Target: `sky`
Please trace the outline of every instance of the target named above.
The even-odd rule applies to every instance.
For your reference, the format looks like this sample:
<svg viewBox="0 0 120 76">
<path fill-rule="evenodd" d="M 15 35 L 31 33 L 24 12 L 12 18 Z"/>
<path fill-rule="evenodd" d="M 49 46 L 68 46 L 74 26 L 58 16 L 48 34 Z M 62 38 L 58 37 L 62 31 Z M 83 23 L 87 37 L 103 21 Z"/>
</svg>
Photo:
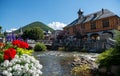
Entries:
<svg viewBox="0 0 120 76">
<path fill-rule="evenodd" d="M 56 30 L 58 29 L 62 29 L 62 28 L 70 23 L 78 17 L 77 13 L 80 8 L 84 11 L 84 15 L 85 15 L 96 12 L 101 10 L 102 8 L 107 9 L 111 11 L 120 17 L 120 0 L 0 0 L 0 26 L 2 26 L 4 32 L 6 30 L 8 31 L 17 29 L 33 22 L 38 21 L 42 22 L 47 25 L 51 27 Z"/>
</svg>

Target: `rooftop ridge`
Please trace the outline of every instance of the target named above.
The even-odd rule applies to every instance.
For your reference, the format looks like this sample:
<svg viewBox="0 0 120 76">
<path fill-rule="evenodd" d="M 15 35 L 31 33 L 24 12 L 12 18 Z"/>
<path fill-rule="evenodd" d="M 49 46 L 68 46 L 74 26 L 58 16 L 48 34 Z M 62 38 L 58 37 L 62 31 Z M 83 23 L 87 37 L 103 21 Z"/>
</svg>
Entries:
<svg viewBox="0 0 120 76">
<path fill-rule="evenodd" d="M 102 18 L 106 18 L 111 16 L 115 16 L 117 14 L 115 14 L 111 11 L 107 9 L 105 9 L 101 8 L 103 9 L 93 13 L 91 13 L 87 15 L 85 15 L 85 16 L 81 18 L 77 18 L 65 27 L 70 26 L 72 26 L 78 24 L 85 23 L 90 21 L 94 21 Z"/>
</svg>

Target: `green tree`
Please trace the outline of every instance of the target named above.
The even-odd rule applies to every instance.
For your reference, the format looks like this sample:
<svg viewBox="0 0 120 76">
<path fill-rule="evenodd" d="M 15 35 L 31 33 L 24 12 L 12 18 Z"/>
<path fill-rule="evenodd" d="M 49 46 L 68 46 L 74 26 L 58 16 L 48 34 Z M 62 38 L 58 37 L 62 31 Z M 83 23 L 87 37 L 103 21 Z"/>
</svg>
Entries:
<svg viewBox="0 0 120 76">
<path fill-rule="evenodd" d="M 0 37 L 4 37 L 4 35 L 2 33 L 2 26 L 0 26 Z"/>
<path fill-rule="evenodd" d="M 25 39 L 30 38 L 28 39 L 36 40 L 43 39 L 44 38 L 44 34 L 42 29 L 39 27 L 34 27 L 34 28 L 26 30 L 23 32 L 22 38 Z"/>
<path fill-rule="evenodd" d="M 0 26 L 0 35 L 2 31 L 2 26 Z"/>
<path fill-rule="evenodd" d="M 22 35 L 22 37 L 24 40 L 29 38 L 29 35 L 30 29 L 28 29 L 24 31 Z"/>
</svg>

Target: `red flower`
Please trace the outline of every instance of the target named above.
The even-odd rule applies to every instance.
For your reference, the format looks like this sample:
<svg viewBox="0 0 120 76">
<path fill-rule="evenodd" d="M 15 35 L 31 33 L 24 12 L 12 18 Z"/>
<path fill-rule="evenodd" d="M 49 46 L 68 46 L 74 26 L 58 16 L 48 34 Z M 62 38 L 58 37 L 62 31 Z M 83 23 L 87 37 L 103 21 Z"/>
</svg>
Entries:
<svg viewBox="0 0 120 76">
<path fill-rule="evenodd" d="M 16 54 L 16 50 L 12 48 L 8 48 L 10 49 L 4 51 L 4 60 L 10 60 L 14 58 Z"/>
<path fill-rule="evenodd" d="M 28 44 L 26 42 L 18 40 L 15 40 L 11 43 L 14 45 L 19 47 L 20 48 L 28 48 Z"/>
</svg>

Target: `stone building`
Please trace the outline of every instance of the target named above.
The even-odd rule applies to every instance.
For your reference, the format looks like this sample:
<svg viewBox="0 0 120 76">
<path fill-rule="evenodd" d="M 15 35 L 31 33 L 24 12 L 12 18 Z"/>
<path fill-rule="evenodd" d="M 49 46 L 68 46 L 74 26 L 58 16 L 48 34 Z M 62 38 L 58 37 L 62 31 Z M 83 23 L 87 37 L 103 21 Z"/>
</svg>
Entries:
<svg viewBox="0 0 120 76">
<path fill-rule="evenodd" d="M 78 12 L 78 18 L 65 27 L 64 26 L 64 30 L 68 32 L 69 36 L 74 36 L 77 34 L 75 33 L 80 33 L 82 35 L 83 39 L 85 39 L 89 40 L 93 39 L 98 40 L 103 38 L 101 37 L 105 35 L 102 34 L 108 35 L 107 34 L 111 37 L 114 37 L 114 35 L 113 31 L 117 29 L 117 30 L 120 29 L 120 17 L 109 10 L 107 9 L 101 9 L 101 10 L 94 13 L 88 14 L 90 15 L 85 15 L 84 17 L 83 13 L 85 13 L 80 9 Z"/>
</svg>

